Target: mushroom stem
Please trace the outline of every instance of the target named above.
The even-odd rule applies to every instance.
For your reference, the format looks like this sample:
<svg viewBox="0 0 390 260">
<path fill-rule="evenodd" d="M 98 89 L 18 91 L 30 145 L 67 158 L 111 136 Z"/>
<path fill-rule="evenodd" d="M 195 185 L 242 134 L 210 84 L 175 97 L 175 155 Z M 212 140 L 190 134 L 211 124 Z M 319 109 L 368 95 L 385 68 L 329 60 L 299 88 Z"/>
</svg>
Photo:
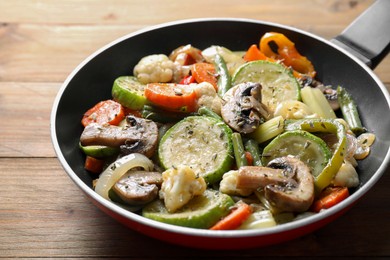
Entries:
<svg viewBox="0 0 390 260">
<path fill-rule="evenodd" d="M 295 212 L 303 212 L 308 210 L 314 199 L 314 179 L 308 167 L 303 162 L 296 158 L 292 157 L 282 157 L 272 160 L 267 167 L 253 166 L 240 167 L 237 178 L 237 188 L 243 189 L 247 188 L 255 190 L 258 189 L 264 189 L 266 199 L 273 205 L 282 211 Z"/>
</svg>

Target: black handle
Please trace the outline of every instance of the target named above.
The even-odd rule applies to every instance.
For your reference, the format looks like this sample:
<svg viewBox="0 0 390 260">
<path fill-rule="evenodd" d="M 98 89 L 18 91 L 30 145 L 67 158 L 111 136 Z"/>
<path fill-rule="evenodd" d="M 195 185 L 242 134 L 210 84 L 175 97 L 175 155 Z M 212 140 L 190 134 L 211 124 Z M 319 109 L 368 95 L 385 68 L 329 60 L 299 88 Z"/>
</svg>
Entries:
<svg viewBox="0 0 390 260">
<path fill-rule="evenodd" d="M 378 0 L 348 26 L 342 33 L 331 40 L 332 42 L 353 54 L 367 65 L 373 69 L 377 66 L 380 62 L 388 53 L 390 49 L 390 0 Z"/>
</svg>

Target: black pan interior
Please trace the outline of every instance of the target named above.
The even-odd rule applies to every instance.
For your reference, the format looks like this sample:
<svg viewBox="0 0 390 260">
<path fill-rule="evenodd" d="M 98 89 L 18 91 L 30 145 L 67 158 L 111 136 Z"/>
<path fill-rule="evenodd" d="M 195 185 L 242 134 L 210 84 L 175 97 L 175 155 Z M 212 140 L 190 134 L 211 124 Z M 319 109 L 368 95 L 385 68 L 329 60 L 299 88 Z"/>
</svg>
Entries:
<svg viewBox="0 0 390 260">
<path fill-rule="evenodd" d="M 158 28 L 125 39 L 99 53 L 82 67 L 70 80 L 59 101 L 56 113 L 55 128 L 59 146 L 63 155 L 71 168 L 79 177 L 82 181 L 91 186 L 93 177 L 83 169 L 84 157 L 78 147 L 79 139 L 82 129 L 80 122 L 82 116 L 85 111 L 99 101 L 111 98 L 111 88 L 115 78 L 122 75 L 131 75 L 134 65 L 145 55 L 161 53 L 169 54 L 172 50 L 182 45 L 189 44 L 201 49 L 214 45 L 221 45 L 233 50 L 246 50 L 251 44 L 256 43 L 265 32 L 274 31 L 283 33 L 295 43 L 299 51 L 312 61 L 318 73 L 318 78 L 326 84 L 335 86 L 340 85 L 349 90 L 358 104 L 363 123 L 370 131 L 375 133 L 377 138 L 371 154 L 366 160 L 360 162 L 358 169 L 362 184 L 366 183 L 379 168 L 389 149 L 388 129 L 390 129 L 389 112 L 389 105 L 382 91 L 377 83 L 365 69 L 349 57 L 321 40 L 306 34 L 302 34 L 292 29 L 280 27 L 275 25 L 247 21 L 217 20 L 195 21 Z"/>
</svg>

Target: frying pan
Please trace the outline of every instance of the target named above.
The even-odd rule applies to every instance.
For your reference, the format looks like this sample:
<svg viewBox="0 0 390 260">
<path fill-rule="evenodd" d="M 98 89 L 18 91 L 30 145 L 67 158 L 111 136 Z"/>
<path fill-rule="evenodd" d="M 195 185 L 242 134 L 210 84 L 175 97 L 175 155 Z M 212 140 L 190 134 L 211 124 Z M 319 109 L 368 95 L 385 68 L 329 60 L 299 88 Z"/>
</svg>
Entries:
<svg viewBox="0 0 390 260">
<path fill-rule="evenodd" d="M 200 19 L 179 21 L 156 26 L 132 33 L 114 41 L 94 53 L 80 64 L 67 78 L 56 97 L 51 114 L 51 134 L 54 147 L 60 162 L 69 176 L 94 204 L 109 215 L 130 228 L 152 237 L 176 244 L 193 247 L 215 249 L 238 249 L 263 246 L 278 243 L 298 237 L 320 228 L 343 214 L 357 202 L 377 182 L 388 166 L 390 159 L 390 136 L 388 132 L 390 128 L 389 110 L 390 102 L 389 94 L 384 86 L 370 68 L 374 68 L 389 51 L 390 35 L 390 17 L 387 13 L 390 9 L 390 1 L 382 0 L 375 3 L 342 33 L 330 42 L 312 34 L 290 27 L 262 21 L 243 19 Z M 163 53 L 168 54 L 177 47 L 189 43 L 200 49 L 215 45 L 224 46 L 232 50 L 246 50 L 252 43 L 257 43 L 262 35 L 270 31 L 282 32 L 295 43 L 299 51 L 312 61 L 316 69 L 319 80 L 328 85 L 345 87 L 353 96 L 359 107 L 362 121 L 369 131 L 375 133 L 376 139 L 369 157 L 359 163 L 357 170 L 360 176 L 361 185 L 353 191 L 351 196 L 339 204 L 319 214 L 289 223 L 266 229 L 218 232 L 174 226 L 147 219 L 134 213 L 129 212 L 96 194 L 92 188 L 93 177 L 84 170 L 84 156 L 78 147 L 79 139 L 82 129 L 80 120 L 84 112 L 99 101 L 111 98 L 111 87 L 115 78 L 119 76 L 132 74 L 132 69 L 142 57 L 151 54 Z"/>
</svg>

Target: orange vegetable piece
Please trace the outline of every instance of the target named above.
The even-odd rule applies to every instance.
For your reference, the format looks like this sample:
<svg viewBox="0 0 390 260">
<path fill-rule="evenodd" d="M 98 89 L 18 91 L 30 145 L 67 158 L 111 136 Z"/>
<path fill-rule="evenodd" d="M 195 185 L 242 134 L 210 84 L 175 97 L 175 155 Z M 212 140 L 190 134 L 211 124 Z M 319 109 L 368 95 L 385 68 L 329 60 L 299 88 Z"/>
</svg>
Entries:
<svg viewBox="0 0 390 260">
<path fill-rule="evenodd" d="M 98 103 L 93 107 L 86 112 L 85 112 L 81 122 L 84 127 L 92 123 L 105 124 L 107 123 L 113 125 L 117 125 L 124 119 L 126 114 L 123 106 L 117 102 L 112 100 L 106 100 Z"/>
<path fill-rule="evenodd" d="M 191 73 L 197 83 L 206 82 L 207 82 L 213 85 L 216 90 L 218 90 L 216 73 L 214 65 L 209 63 L 194 63 L 191 69 Z"/>
<path fill-rule="evenodd" d="M 186 85 L 170 83 L 149 83 L 145 88 L 145 96 L 148 100 L 156 105 L 169 110 L 175 110 L 189 112 L 194 112 L 196 109 L 197 99 L 195 91 Z"/>
<path fill-rule="evenodd" d="M 105 161 L 103 160 L 97 159 L 93 157 L 89 156 L 86 156 L 86 158 L 84 166 L 85 169 L 93 173 L 99 174 L 100 173 L 104 170 L 103 169 Z"/>
<path fill-rule="evenodd" d="M 265 60 L 270 59 L 262 53 L 259 49 L 256 44 L 252 44 L 254 45 L 251 45 L 245 54 L 243 58 L 247 62 L 258 60 Z"/>
<path fill-rule="evenodd" d="M 347 187 L 328 187 L 321 193 L 319 199 L 315 200 L 311 207 L 311 211 L 315 212 L 319 212 L 323 209 L 327 209 L 339 203 L 345 199 L 349 196 L 349 191 Z"/>
<path fill-rule="evenodd" d="M 248 166 L 253 166 L 253 157 L 251 153 L 247 151 L 245 151 L 245 156 L 248 163 Z"/>
<path fill-rule="evenodd" d="M 247 204 L 243 202 L 238 202 L 232 212 L 224 218 L 219 221 L 213 226 L 209 229 L 214 230 L 233 230 L 237 228 L 249 217 L 252 212 L 252 211 L 251 207 Z"/>
<path fill-rule="evenodd" d="M 299 73 L 308 75 L 314 78 L 316 74 L 314 67 L 310 61 L 306 57 L 301 55 L 295 47 L 295 44 L 290 40 L 283 34 L 274 32 L 271 32 L 264 34 L 259 43 L 260 49 L 266 56 L 277 60 L 281 60 L 286 66 L 290 66 Z M 274 52 L 271 47 L 271 44 L 277 44 L 277 52 Z"/>
</svg>

